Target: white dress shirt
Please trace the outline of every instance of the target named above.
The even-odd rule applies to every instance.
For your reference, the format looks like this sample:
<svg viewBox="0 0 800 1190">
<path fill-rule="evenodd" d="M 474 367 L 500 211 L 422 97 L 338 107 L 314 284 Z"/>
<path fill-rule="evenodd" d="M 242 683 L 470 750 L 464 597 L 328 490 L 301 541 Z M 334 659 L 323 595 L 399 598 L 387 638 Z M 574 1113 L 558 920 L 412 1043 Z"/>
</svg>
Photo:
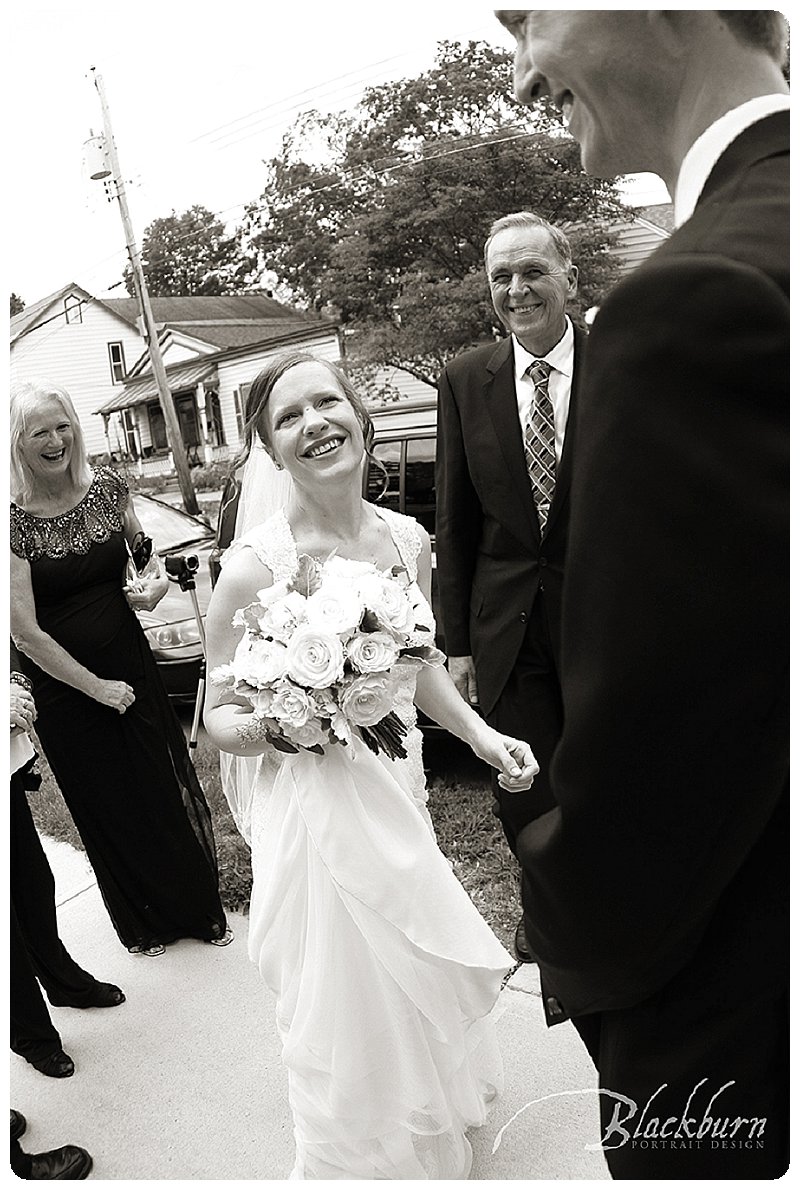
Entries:
<svg viewBox="0 0 800 1190">
<path fill-rule="evenodd" d="M 756 97 L 732 109 L 709 126 L 692 145 L 682 163 L 676 185 L 674 201 L 674 222 L 676 229 L 691 217 L 704 187 L 717 161 L 733 141 L 749 127 L 764 118 L 777 112 L 789 109 L 789 94 L 777 93 Z"/>
<path fill-rule="evenodd" d="M 526 372 L 535 359 L 542 359 L 551 365 L 548 386 L 548 391 L 553 408 L 555 436 L 555 447 L 556 465 L 560 464 L 568 415 L 573 372 L 574 350 L 574 329 L 571 321 L 567 318 L 565 332 L 557 344 L 544 356 L 533 356 L 512 334 L 516 395 L 520 422 L 524 436 L 534 394 L 534 382 Z"/>
</svg>

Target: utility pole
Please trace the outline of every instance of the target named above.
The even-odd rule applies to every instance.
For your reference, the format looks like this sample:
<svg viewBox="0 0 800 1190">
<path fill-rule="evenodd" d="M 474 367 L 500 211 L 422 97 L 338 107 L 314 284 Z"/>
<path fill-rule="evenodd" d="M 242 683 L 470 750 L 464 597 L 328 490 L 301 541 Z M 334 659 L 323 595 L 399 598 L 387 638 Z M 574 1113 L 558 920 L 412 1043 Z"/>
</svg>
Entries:
<svg viewBox="0 0 800 1190">
<path fill-rule="evenodd" d="M 143 270 L 133 231 L 106 98 L 101 77 L 92 66 L 90 72 L 99 95 L 103 118 L 105 147 L 119 205 L 137 300 L 143 322 L 154 379 L 159 393 L 159 401 L 163 412 L 168 443 L 171 450 L 185 510 L 192 515 L 199 515 L 197 497 L 191 480 L 188 462 L 172 395 L 168 383 Z"/>
</svg>

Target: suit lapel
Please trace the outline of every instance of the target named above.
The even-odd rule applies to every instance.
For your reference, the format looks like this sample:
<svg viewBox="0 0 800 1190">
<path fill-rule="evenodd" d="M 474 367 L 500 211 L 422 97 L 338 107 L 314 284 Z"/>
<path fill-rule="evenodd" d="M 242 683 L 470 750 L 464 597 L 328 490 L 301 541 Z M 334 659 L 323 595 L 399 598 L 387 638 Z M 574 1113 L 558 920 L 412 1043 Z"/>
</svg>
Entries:
<svg viewBox="0 0 800 1190">
<path fill-rule="evenodd" d="M 526 466 L 521 426 L 516 397 L 512 344 L 510 336 L 500 343 L 487 362 L 488 377 L 484 387 L 485 403 L 492 421 L 506 468 L 512 491 L 517 494 L 517 503 L 524 515 L 528 533 L 538 542 L 540 533 L 528 471 Z M 509 508 L 510 515 L 516 520 Z"/>
</svg>

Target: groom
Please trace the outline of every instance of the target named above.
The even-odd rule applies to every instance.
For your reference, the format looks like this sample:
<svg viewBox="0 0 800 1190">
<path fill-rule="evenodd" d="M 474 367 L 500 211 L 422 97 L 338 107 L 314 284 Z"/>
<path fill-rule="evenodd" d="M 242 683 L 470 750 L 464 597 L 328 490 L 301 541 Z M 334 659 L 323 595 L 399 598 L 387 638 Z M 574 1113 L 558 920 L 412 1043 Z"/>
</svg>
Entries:
<svg viewBox="0 0 800 1190">
<path fill-rule="evenodd" d="M 696 1179 L 779 1178 L 788 1165 L 788 828 L 788 299 L 789 151 L 788 95 L 781 68 L 787 41 L 786 21 L 776 12 L 686 10 L 566 11 L 507 10 L 497 15 L 517 40 L 515 87 L 522 103 L 550 93 L 581 145 L 584 168 L 601 177 L 649 170 L 663 177 L 674 199 L 676 230 L 670 240 L 613 291 L 594 321 L 583 373 L 562 623 L 565 726 L 552 769 L 556 808 L 523 828 L 518 841 L 529 935 L 540 959 L 543 995 L 550 1022 L 572 1017 L 599 1069 L 603 1145 L 614 1177 Z"/>
</svg>

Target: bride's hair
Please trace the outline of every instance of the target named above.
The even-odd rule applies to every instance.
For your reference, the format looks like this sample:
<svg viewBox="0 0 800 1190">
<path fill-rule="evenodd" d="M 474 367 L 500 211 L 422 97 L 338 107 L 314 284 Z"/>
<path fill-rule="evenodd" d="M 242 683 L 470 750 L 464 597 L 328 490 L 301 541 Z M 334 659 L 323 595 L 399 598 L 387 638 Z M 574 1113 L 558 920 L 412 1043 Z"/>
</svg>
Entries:
<svg viewBox="0 0 800 1190">
<path fill-rule="evenodd" d="M 262 416 L 266 410 L 271 393 L 278 380 L 293 367 L 303 363 L 317 363 L 328 369 L 339 385 L 348 401 L 354 409 L 363 433 L 366 453 L 370 457 L 375 432 L 372 420 L 363 401 L 356 391 L 351 381 L 340 367 L 307 351 L 295 350 L 282 353 L 269 361 L 255 379 L 250 389 L 246 403 L 242 446 L 231 467 L 233 473 L 248 457 L 257 437 L 271 454 L 271 446 L 265 435 Z"/>
</svg>

